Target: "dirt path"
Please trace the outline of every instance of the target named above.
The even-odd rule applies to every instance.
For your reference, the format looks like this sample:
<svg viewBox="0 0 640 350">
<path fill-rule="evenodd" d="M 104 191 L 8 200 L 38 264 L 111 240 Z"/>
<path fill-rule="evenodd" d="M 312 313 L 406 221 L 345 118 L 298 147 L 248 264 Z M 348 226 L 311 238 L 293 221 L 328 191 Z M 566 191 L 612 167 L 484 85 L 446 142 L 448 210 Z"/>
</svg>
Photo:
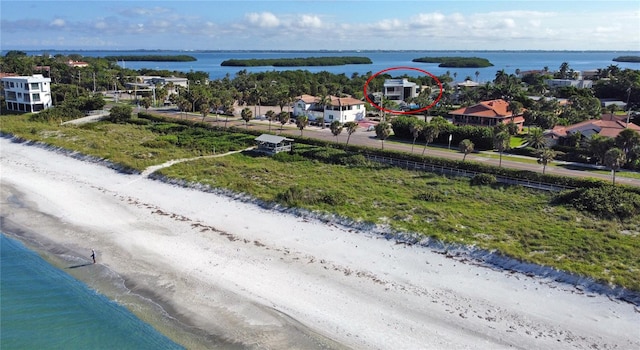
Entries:
<svg viewBox="0 0 640 350">
<path fill-rule="evenodd" d="M 159 170 L 179 163 L 201 159 L 214 158 L 221 157 L 254 149 L 253 146 L 242 150 L 226 152 L 227 153 L 202 156 L 197 157 L 189 158 L 176 159 L 168 161 L 162 164 L 158 165 L 151 166 L 146 168 L 141 174 L 142 177 L 147 177 L 153 173 Z"/>
</svg>

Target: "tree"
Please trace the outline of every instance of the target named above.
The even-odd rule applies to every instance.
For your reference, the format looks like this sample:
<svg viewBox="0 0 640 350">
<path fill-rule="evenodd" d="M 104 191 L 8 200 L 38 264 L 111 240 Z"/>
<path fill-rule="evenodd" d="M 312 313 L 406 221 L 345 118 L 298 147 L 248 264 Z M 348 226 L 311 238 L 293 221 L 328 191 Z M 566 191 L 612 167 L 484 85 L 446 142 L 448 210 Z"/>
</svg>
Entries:
<svg viewBox="0 0 640 350">
<path fill-rule="evenodd" d="M 338 135 L 342 132 L 343 128 L 342 124 L 337 120 L 334 120 L 330 125 L 330 129 L 332 133 L 336 138 L 336 142 L 338 142 Z"/>
<path fill-rule="evenodd" d="M 540 149 L 537 154 L 538 156 L 537 162 L 543 165 L 543 169 L 542 173 L 545 174 L 546 167 L 548 163 L 552 162 L 556 155 L 556 153 L 554 150 L 545 147 L 545 148 Z"/>
<path fill-rule="evenodd" d="M 627 160 L 632 159 L 629 156 L 630 152 L 636 145 L 640 145 L 640 133 L 632 129 L 626 128 L 619 133 L 615 138 L 615 143 L 617 147 L 621 149 L 624 153 Z"/>
<path fill-rule="evenodd" d="M 150 108 L 152 103 L 150 98 L 148 97 L 146 97 L 142 99 L 142 104 L 146 111 L 148 108 Z"/>
<path fill-rule="evenodd" d="M 382 150 L 384 150 L 384 141 L 390 136 L 391 132 L 391 125 L 387 122 L 384 121 L 379 123 L 375 126 L 375 130 L 377 138 L 381 139 L 382 143 Z"/>
<path fill-rule="evenodd" d="M 199 112 L 202 116 L 202 122 L 204 122 L 206 117 L 208 114 L 210 110 L 210 106 L 209 103 L 204 102 L 200 104 L 199 108 Z"/>
<path fill-rule="evenodd" d="M 501 167 L 502 159 L 502 155 L 505 150 L 509 149 L 511 135 L 506 131 L 499 131 L 501 132 L 497 132 L 494 136 L 494 148 L 498 150 L 500 155 L 499 163 L 499 167 Z"/>
<path fill-rule="evenodd" d="M 278 120 L 281 124 L 281 126 L 280 130 L 282 130 L 284 126 L 289 120 L 289 113 L 284 111 L 279 113 L 278 112 L 277 118 Z"/>
<path fill-rule="evenodd" d="M 308 124 L 308 117 L 303 115 L 302 115 L 296 118 L 296 125 L 300 132 L 301 137 L 303 134 L 303 130 Z"/>
<path fill-rule="evenodd" d="M 463 139 L 459 144 L 459 148 L 460 152 L 464 153 L 463 160 L 464 161 L 466 160 L 466 156 L 474 150 L 474 145 L 472 141 L 468 139 Z"/>
<path fill-rule="evenodd" d="M 532 147 L 538 149 L 544 148 L 546 145 L 544 134 L 541 128 L 534 128 L 534 129 L 530 129 L 528 135 L 527 133 L 526 140 L 527 142 L 529 147 Z"/>
<path fill-rule="evenodd" d="M 598 134 L 594 134 L 589 138 L 586 139 L 587 147 L 592 156 L 596 158 L 596 163 L 604 164 L 604 158 L 607 151 L 615 146 L 615 142 L 612 138 L 604 136 Z"/>
<path fill-rule="evenodd" d="M 271 125 L 272 121 L 275 121 L 277 117 L 276 113 L 272 110 L 268 110 L 265 114 L 269 122 L 269 133 L 271 130 Z"/>
<path fill-rule="evenodd" d="M 183 112 L 186 120 L 187 112 L 191 107 L 191 102 L 189 102 L 186 98 L 180 97 L 179 101 L 178 102 L 178 106 L 181 111 Z"/>
<path fill-rule="evenodd" d="M 432 122 L 423 129 L 423 133 L 425 140 L 425 145 L 422 152 L 422 155 L 424 155 L 426 149 L 429 143 L 433 142 L 439 135 L 440 134 L 440 130 L 438 125 Z"/>
<path fill-rule="evenodd" d="M 415 123 L 410 126 L 410 132 L 412 133 L 413 139 L 411 151 L 413 154 L 413 151 L 416 140 L 420 135 L 423 129 L 423 127 L 421 124 Z"/>
<path fill-rule="evenodd" d="M 612 173 L 612 180 L 614 186 L 615 184 L 615 172 L 622 167 L 625 162 L 625 155 L 623 151 L 615 147 L 608 150 L 604 155 L 604 162 L 607 167 L 611 169 Z"/>
<path fill-rule="evenodd" d="M 245 122 L 245 127 L 248 128 L 248 122 L 252 119 L 253 115 L 252 111 L 247 107 L 245 107 L 241 112 L 241 117 Z"/>
<path fill-rule="evenodd" d="M 113 107 L 112 107 L 110 111 L 109 120 L 116 123 L 120 122 L 124 122 L 131 119 L 132 115 L 132 107 L 128 105 L 117 105 Z"/>
<path fill-rule="evenodd" d="M 348 146 L 351 135 L 357 130 L 358 125 L 356 122 L 350 121 L 351 122 L 347 122 L 344 124 L 344 128 L 346 128 L 348 136 L 348 137 L 346 141 L 346 146 L 347 144 Z"/>
</svg>

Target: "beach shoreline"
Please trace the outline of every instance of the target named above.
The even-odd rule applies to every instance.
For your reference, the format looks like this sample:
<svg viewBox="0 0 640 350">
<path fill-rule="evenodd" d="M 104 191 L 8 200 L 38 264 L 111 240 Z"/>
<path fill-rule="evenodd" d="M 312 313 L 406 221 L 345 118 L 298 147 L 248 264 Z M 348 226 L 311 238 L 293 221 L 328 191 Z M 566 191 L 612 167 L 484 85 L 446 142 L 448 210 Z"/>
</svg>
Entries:
<svg viewBox="0 0 640 350">
<path fill-rule="evenodd" d="M 1 138 L 3 226 L 30 229 L 77 258 L 90 258 L 81 251 L 96 248 L 98 263 L 125 279 L 128 290 L 157 302 L 171 316 L 232 348 L 509 348 L 585 348 L 595 344 L 603 348 L 627 348 L 640 346 L 640 314 L 633 305 L 549 280 L 491 268 L 454 259 L 421 246 L 398 244 L 377 234 L 268 209 L 217 194 L 171 185 L 135 174 L 124 174 L 103 166 Z"/>
</svg>

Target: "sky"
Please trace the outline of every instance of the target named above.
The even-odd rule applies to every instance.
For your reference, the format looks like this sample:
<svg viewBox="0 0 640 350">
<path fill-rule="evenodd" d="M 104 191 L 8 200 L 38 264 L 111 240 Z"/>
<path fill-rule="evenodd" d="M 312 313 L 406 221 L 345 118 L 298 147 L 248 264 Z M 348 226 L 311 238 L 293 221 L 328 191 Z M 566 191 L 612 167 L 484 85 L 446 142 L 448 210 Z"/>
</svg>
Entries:
<svg viewBox="0 0 640 350">
<path fill-rule="evenodd" d="M 0 5 L 0 50 L 132 50 L 136 49 L 197 50 L 617 50 L 640 51 L 640 0 L 558 0 L 434 1 L 430 0 L 412 1 L 299 0 L 169 1 L 158 0 L 114 1 L 98 0 L 64 1 L 50 0 L 32 1 L 1 0 Z"/>
</svg>

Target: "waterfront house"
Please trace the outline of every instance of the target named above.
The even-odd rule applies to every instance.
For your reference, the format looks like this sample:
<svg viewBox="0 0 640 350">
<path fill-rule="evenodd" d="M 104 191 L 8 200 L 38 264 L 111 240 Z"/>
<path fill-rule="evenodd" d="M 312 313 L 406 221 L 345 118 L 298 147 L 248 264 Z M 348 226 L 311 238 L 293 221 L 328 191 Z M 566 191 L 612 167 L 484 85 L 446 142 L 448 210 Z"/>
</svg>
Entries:
<svg viewBox="0 0 640 350">
<path fill-rule="evenodd" d="M 449 113 L 452 117 L 452 121 L 454 125 L 461 126 L 465 125 L 493 127 L 500 124 L 508 124 L 512 122 L 518 126 L 518 130 L 521 131 L 523 127 L 524 121 L 523 115 L 525 110 L 523 109 L 517 114 L 513 114 L 509 107 L 509 103 L 501 98 L 496 100 L 484 101 L 474 105 L 460 108 Z"/>
<path fill-rule="evenodd" d="M 0 79 L 3 88 L 6 106 L 7 110 L 12 111 L 29 113 L 37 112 L 52 107 L 51 84 L 51 78 L 46 78 L 40 74 L 29 76 L 5 76 Z"/>
<path fill-rule="evenodd" d="M 406 101 L 407 99 L 416 97 L 419 93 L 419 88 L 416 83 L 410 82 L 406 78 L 401 79 L 386 79 L 383 86 L 385 91 L 383 93 L 386 99 L 396 101 Z"/>
<path fill-rule="evenodd" d="M 553 89 L 563 87 L 573 87 L 583 89 L 591 88 L 593 85 L 593 81 L 589 80 L 579 79 L 576 80 L 572 79 L 548 79 L 544 81 L 546 85 Z"/>
<path fill-rule="evenodd" d="M 329 99 L 323 103 L 319 97 L 308 95 L 301 95 L 295 100 L 293 111 L 293 116 L 297 117 L 302 115 L 307 116 L 310 122 L 315 122 L 321 119 L 327 124 L 331 124 L 334 120 L 343 123 L 354 121 L 358 121 L 364 119 L 366 114 L 365 105 L 363 101 L 350 97 L 345 97 L 329 96 Z"/>
<path fill-rule="evenodd" d="M 285 137 L 267 134 L 263 134 L 255 139 L 258 151 L 272 155 L 276 154 L 280 152 L 286 152 L 291 151 L 293 142 L 294 140 Z"/>
</svg>

